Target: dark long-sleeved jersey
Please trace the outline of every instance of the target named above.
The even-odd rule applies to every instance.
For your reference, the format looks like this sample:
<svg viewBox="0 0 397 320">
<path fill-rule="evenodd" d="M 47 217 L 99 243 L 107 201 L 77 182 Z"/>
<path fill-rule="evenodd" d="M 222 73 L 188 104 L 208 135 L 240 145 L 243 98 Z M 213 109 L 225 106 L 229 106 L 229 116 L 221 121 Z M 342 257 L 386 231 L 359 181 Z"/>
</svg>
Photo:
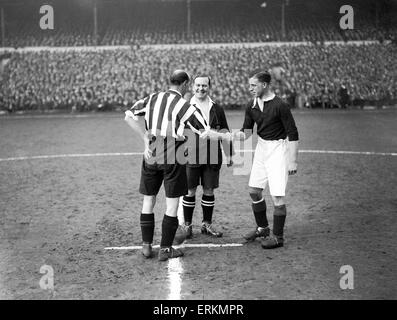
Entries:
<svg viewBox="0 0 397 320">
<path fill-rule="evenodd" d="M 278 97 L 276 95 L 273 99 L 263 102 L 263 112 L 260 108 L 257 99 L 255 99 L 248 104 L 246 108 L 244 122 L 241 131 L 251 134 L 255 123 L 257 124 L 257 133 L 259 137 L 265 140 L 274 140 L 285 139 L 288 137 L 289 141 L 298 141 L 299 139 L 298 131 L 293 117 L 288 104 Z"/>
</svg>

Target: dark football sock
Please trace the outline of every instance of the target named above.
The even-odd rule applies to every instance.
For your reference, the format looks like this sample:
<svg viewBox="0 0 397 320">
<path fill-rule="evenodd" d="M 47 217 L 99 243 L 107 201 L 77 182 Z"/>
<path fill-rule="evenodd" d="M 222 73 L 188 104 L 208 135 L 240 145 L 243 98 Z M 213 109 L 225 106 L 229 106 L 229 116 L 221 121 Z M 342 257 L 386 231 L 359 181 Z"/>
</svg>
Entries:
<svg viewBox="0 0 397 320">
<path fill-rule="evenodd" d="M 265 198 L 264 198 L 259 202 L 252 203 L 252 208 L 255 218 L 258 227 L 260 227 L 264 228 L 268 227 L 268 222 L 266 214 L 266 208 L 267 210 Z"/>
<path fill-rule="evenodd" d="M 164 216 L 162 223 L 162 233 L 161 242 L 160 244 L 161 248 L 170 247 L 171 247 L 178 227 L 178 221 L 177 217 L 172 217 L 165 215 Z"/>
<path fill-rule="evenodd" d="M 191 224 L 194 210 L 195 206 L 195 196 L 184 196 L 183 199 L 183 205 L 184 219 L 186 224 Z"/>
<path fill-rule="evenodd" d="M 155 226 L 154 215 L 153 213 L 151 214 L 141 214 L 140 217 L 140 221 L 142 237 L 142 241 L 145 243 L 151 243 L 153 242 L 154 228 Z"/>
<path fill-rule="evenodd" d="M 203 212 L 203 221 L 207 222 L 211 224 L 212 222 L 212 218 L 214 207 L 215 202 L 215 198 L 213 194 L 212 196 L 205 195 L 202 196 L 201 204 Z"/>
<path fill-rule="evenodd" d="M 273 234 L 279 237 L 283 237 L 283 234 L 286 217 L 286 205 L 283 205 L 279 206 L 274 206 L 274 211 L 273 230 Z"/>
</svg>

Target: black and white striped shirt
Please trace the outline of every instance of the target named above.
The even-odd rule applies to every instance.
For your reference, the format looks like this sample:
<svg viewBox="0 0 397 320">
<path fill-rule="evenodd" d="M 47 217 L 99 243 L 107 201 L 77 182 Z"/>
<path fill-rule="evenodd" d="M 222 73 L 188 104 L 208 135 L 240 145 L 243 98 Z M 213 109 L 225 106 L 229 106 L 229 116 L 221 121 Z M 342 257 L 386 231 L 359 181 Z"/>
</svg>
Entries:
<svg viewBox="0 0 397 320">
<path fill-rule="evenodd" d="M 189 128 L 196 133 L 200 135 L 200 130 L 207 130 L 209 127 L 207 122 L 198 108 L 192 105 L 182 97 L 179 92 L 171 89 L 167 90 L 169 91 L 154 93 L 143 99 L 136 102 L 130 109 L 133 115 L 135 120 L 137 120 L 139 116 L 144 116 L 145 120 L 146 129 L 151 136 L 172 137 L 178 139 L 183 137 L 184 128 Z"/>
</svg>

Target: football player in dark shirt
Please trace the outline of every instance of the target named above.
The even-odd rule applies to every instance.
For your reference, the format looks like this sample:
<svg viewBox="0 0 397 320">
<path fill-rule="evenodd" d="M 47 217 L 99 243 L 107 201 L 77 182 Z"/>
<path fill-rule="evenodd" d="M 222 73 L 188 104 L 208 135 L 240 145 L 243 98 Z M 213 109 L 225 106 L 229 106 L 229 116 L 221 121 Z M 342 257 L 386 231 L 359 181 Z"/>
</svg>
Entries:
<svg viewBox="0 0 397 320">
<path fill-rule="evenodd" d="M 249 191 L 252 201 L 252 208 L 257 226 L 255 230 L 244 236 L 247 241 L 254 241 L 258 236 L 262 238 L 261 242 L 263 249 L 270 249 L 283 246 L 284 240 L 283 234 L 286 215 L 285 192 L 289 175 L 297 174 L 297 165 L 298 143 L 299 138 L 296 126 L 288 104 L 274 94 L 270 88 L 271 76 L 268 72 L 256 72 L 249 77 L 249 88 L 254 97 L 248 104 L 246 108 L 244 123 L 242 129 L 234 134 L 234 139 L 239 140 L 247 139 L 252 133 L 255 123 L 257 127 L 258 141 L 256 148 L 249 183 Z M 262 193 L 268 184 L 274 206 L 273 232 L 270 231 L 266 214 L 266 203 Z"/>
</svg>

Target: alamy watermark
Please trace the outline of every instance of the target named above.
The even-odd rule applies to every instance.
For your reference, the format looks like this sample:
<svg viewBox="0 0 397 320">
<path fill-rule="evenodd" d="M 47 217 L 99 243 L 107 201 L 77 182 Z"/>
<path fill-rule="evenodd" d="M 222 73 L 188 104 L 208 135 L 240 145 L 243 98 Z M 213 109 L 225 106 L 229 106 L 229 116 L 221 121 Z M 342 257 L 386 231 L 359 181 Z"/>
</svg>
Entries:
<svg viewBox="0 0 397 320">
<path fill-rule="evenodd" d="M 342 7 L 341 5 L 339 12 L 341 14 L 345 14 L 340 18 L 339 22 L 339 25 L 342 30 L 350 30 L 354 29 L 354 10 L 352 6 L 348 5 L 343 5 Z"/>
<path fill-rule="evenodd" d="M 149 148 L 152 155 L 146 159 L 146 163 L 150 165 L 159 164 L 176 164 L 184 165 L 188 163 L 192 165 L 199 165 L 206 164 L 218 166 L 227 163 L 228 158 L 232 159 L 233 163 L 233 175 L 245 175 L 249 174 L 252 166 L 252 152 L 241 152 L 235 151 L 232 145 L 232 140 L 216 140 L 205 138 L 200 138 L 193 130 L 185 129 L 183 137 L 175 138 L 166 138 L 161 136 L 161 132 L 158 131 L 156 135 L 150 135 L 150 144 Z M 251 151 L 255 148 L 252 137 L 254 131 L 250 130 L 243 130 L 247 139 L 238 141 L 233 140 L 238 143 L 233 144 L 239 150 L 247 150 Z M 223 134 L 231 134 L 226 130 L 219 130 L 218 133 Z M 220 145 L 222 146 L 224 157 L 222 154 Z"/>
<path fill-rule="evenodd" d="M 51 265 L 42 265 L 40 269 L 40 273 L 43 274 L 44 274 L 41 278 L 39 282 L 40 288 L 44 290 L 48 290 L 52 292 L 54 291 L 54 271 Z"/>
<path fill-rule="evenodd" d="M 344 275 L 340 278 L 339 285 L 342 290 L 350 289 L 350 290 L 354 289 L 354 271 L 352 266 L 348 265 L 344 265 L 340 267 L 339 273 Z"/>
<path fill-rule="evenodd" d="M 39 25 L 42 30 L 53 30 L 54 28 L 54 10 L 52 6 L 50 5 L 42 5 L 40 8 L 39 13 L 44 15 L 40 17 L 39 24 Z"/>
</svg>

